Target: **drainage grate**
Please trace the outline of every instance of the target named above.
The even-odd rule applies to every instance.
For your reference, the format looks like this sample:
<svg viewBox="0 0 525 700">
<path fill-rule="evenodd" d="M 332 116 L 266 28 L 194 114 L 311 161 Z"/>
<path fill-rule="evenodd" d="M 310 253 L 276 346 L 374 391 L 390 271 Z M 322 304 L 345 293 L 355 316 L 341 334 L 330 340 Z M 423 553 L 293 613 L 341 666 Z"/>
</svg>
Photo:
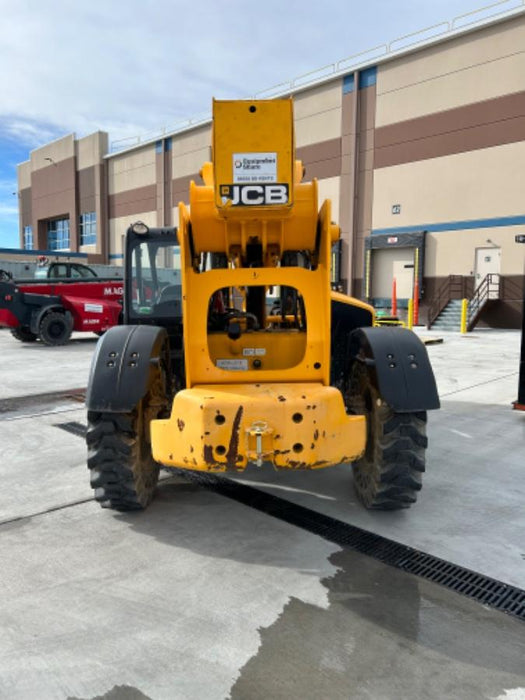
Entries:
<svg viewBox="0 0 525 700">
<path fill-rule="evenodd" d="M 57 391 L 0 399 L 0 420 L 12 420 L 13 418 L 26 417 L 29 412 L 32 416 L 52 412 L 55 408 L 70 402 L 84 402 L 86 390 L 83 388 Z"/>
<path fill-rule="evenodd" d="M 343 522 L 246 485 L 218 476 L 183 470 L 172 470 L 204 487 L 320 536 L 327 540 L 371 557 L 381 562 L 425 579 L 473 599 L 482 604 L 525 620 L 525 591 L 473 571 Z"/>
<path fill-rule="evenodd" d="M 64 398 L 70 399 L 78 402 L 84 404 L 86 396 L 86 391 L 84 390 L 76 390 L 73 392 L 64 394 Z"/>
<path fill-rule="evenodd" d="M 75 421 L 67 422 L 55 424 L 55 426 L 72 434 L 76 436 L 84 438 L 86 435 L 87 429 L 85 425 Z"/>
<path fill-rule="evenodd" d="M 381 562 L 425 579 L 473 599 L 482 604 L 511 615 L 525 621 L 525 590 L 512 586 L 439 558 L 288 501 L 224 477 L 180 469 L 169 469 L 170 473 L 175 473 L 208 489 L 317 535 L 340 546 L 369 556 Z M 81 437 L 86 435 L 86 426 L 77 422 L 55 424 L 62 429 Z"/>
</svg>

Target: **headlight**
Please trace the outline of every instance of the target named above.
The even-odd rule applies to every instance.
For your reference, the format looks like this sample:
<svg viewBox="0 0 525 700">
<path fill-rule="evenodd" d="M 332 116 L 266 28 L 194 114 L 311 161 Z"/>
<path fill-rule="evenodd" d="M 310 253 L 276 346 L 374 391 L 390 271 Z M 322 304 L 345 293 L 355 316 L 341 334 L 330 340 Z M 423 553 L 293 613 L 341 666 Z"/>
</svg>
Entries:
<svg viewBox="0 0 525 700">
<path fill-rule="evenodd" d="M 133 224 L 132 223 L 131 229 L 135 234 L 139 235 L 143 235 L 148 234 L 149 230 L 148 226 L 144 223 L 140 221 L 137 222 Z"/>
</svg>

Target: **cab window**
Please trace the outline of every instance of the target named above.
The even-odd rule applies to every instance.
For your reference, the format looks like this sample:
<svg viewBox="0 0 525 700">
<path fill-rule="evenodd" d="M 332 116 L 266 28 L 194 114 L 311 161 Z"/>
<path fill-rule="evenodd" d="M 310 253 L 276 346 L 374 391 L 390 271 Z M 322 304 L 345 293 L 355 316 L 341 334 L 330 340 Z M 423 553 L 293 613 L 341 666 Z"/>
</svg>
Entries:
<svg viewBox="0 0 525 700">
<path fill-rule="evenodd" d="M 74 278 L 90 278 L 88 279 L 96 278 L 94 271 L 87 267 L 76 264 L 71 264 L 71 277 Z"/>
<path fill-rule="evenodd" d="M 61 264 L 57 263 L 51 268 L 50 273 L 50 278 L 67 278 L 67 264 Z"/>
</svg>

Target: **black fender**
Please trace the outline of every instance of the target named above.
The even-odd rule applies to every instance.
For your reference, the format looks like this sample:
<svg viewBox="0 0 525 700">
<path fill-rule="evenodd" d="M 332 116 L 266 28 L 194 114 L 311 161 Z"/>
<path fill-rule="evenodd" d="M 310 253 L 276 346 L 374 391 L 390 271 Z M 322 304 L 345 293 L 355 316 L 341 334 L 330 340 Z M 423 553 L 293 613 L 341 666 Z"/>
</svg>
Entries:
<svg viewBox="0 0 525 700">
<path fill-rule="evenodd" d="M 65 309 L 57 298 L 58 301 L 45 304 L 34 309 L 31 316 L 30 326 L 30 330 L 37 335 L 39 334 L 40 323 L 46 314 L 50 312 L 58 312 L 64 315 L 68 324 L 72 330 L 74 321 L 71 312 Z M 40 294 L 35 296 L 41 296 Z"/>
<path fill-rule="evenodd" d="M 86 405 L 89 411 L 113 412 L 120 413 L 132 411 L 147 392 L 153 373 L 158 370 L 163 348 L 168 341 L 168 335 L 166 329 L 156 326 L 136 325 L 112 326 L 98 341 L 92 360 L 86 396 Z"/>
<path fill-rule="evenodd" d="M 440 408 L 440 403 L 434 375 L 425 346 L 416 334 L 407 329 L 399 327 L 368 327 L 357 329 L 350 334 L 350 362 L 364 362 L 374 373 L 378 389 L 382 399 L 397 412 L 413 412 L 430 410 Z"/>
</svg>

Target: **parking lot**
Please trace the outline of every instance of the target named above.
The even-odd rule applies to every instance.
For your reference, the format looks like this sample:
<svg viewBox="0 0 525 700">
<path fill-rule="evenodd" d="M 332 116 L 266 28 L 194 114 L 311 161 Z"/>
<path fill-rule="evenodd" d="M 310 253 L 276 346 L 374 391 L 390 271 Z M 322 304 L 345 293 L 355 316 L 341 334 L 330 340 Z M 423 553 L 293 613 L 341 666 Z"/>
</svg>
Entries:
<svg viewBox="0 0 525 700">
<path fill-rule="evenodd" d="M 373 700 L 397 698 L 524 699 L 525 695 L 525 622 L 353 549 L 279 515 L 300 505 L 312 518 L 324 516 L 434 556 L 519 589 L 525 589 L 525 481 L 523 474 L 525 414 L 510 409 L 517 396 L 520 335 L 517 331 L 480 330 L 465 336 L 441 333 L 442 343 L 427 345 L 438 383 L 443 408 L 429 415 L 427 471 L 419 501 L 409 511 L 368 513 L 354 498 L 350 465 L 313 472 L 277 473 L 265 467 L 227 478 L 281 504 L 273 510 L 201 485 L 185 475 L 164 473 L 154 502 L 145 513 L 122 514 L 101 509 L 91 497 L 82 429 L 87 421 L 79 390 L 85 388 L 96 337 L 76 335 L 69 345 L 56 348 L 16 342 L 7 331 L 0 332 L 0 351 L 4 360 L 0 398 L 3 492 L 0 504 L 0 622 L 0 697 L 8 699 L 170 699 L 355 698 Z M 437 334 L 419 329 L 420 335 L 436 340 Z"/>
</svg>

